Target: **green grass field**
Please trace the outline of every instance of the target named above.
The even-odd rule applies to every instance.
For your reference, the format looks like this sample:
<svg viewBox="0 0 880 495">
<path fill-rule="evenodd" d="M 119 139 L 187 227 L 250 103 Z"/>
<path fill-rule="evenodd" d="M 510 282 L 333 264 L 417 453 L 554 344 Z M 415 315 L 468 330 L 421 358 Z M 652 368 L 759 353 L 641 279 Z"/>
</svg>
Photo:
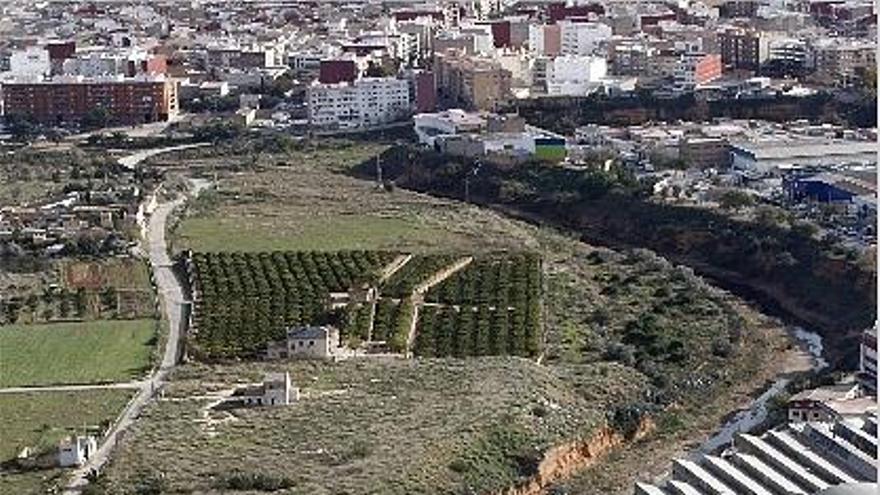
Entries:
<svg viewBox="0 0 880 495">
<path fill-rule="evenodd" d="M 132 392 L 127 390 L 92 390 L 72 392 L 39 392 L 8 394 L 0 394 L 0 462 L 15 457 L 23 447 L 30 447 L 40 451 L 53 448 L 61 438 L 88 428 L 98 427 L 114 420 L 128 401 Z M 53 469 L 19 473 L 3 473 L 0 477 L 0 494 L 21 494 L 48 493 L 62 478 L 63 470 Z"/>
<path fill-rule="evenodd" d="M 32 447 L 40 450 L 53 447 L 58 440 L 71 433 L 82 432 L 84 427 L 93 427 L 115 419 L 131 396 L 132 390 L 87 390 L 71 392 L 35 392 L 0 394 L 0 436 L 3 440 L 0 444 L 0 460 L 6 460 L 15 456 L 23 447 Z"/>
<path fill-rule="evenodd" d="M 221 172 L 215 191 L 206 192 L 194 202 L 171 236 L 174 250 L 215 251 L 334 250 L 365 249 L 422 252 L 457 250 L 468 252 L 527 248 L 533 236 L 519 223 L 508 220 L 493 212 L 459 203 L 399 189 L 388 191 L 378 188 L 374 182 L 361 180 L 337 172 L 341 166 L 332 163 L 351 163 L 351 149 L 324 150 L 321 158 L 294 155 L 284 161 L 297 164 L 292 167 L 272 167 L 280 157 L 267 158 L 260 168 L 244 173 L 225 173 L 220 168 L 225 161 L 218 159 L 216 165 Z"/>
<path fill-rule="evenodd" d="M 377 249 L 390 250 L 405 246 L 428 247 L 443 231 L 412 224 L 403 219 L 378 217 L 369 215 L 333 215 L 301 219 L 294 225 L 278 228 L 265 224 L 243 222 L 234 217 L 216 218 L 192 218 L 185 221 L 182 228 L 181 239 L 185 245 L 197 251 L 209 252 L 222 251 L 248 251 L 303 250 L 326 251 L 357 249 Z M 239 234 L 232 236 L 228 235 L 233 231 Z"/>
<path fill-rule="evenodd" d="M 155 324 L 154 320 L 133 320 L 129 321 L 103 321 L 38 325 L 17 325 L 0 327 L 0 387 L 101 382 L 130 380 L 139 376 L 150 363 L 151 352 L 154 346 Z"/>
</svg>

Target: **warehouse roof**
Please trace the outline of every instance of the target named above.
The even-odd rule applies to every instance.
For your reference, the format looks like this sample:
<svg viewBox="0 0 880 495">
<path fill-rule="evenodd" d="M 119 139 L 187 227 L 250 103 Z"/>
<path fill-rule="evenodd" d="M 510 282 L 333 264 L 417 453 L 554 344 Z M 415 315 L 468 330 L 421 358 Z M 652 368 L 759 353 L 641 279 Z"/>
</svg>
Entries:
<svg viewBox="0 0 880 495">
<path fill-rule="evenodd" d="M 839 140 L 833 141 L 797 140 L 766 140 L 764 141 L 749 141 L 732 143 L 732 146 L 753 155 L 757 159 L 786 159 L 807 158 L 841 156 L 842 157 L 865 154 L 876 154 L 880 149 L 875 141 L 845 141 Z"/>
</svg>

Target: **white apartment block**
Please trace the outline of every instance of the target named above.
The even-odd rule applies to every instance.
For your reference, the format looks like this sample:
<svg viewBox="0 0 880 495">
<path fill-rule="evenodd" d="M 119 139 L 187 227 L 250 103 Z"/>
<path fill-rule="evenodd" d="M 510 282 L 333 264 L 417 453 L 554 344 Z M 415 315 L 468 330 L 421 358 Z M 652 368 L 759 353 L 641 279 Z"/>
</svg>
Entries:
<svg viewBox="0 0 880 495">
<path fill-rule="evenodd" d="M 814 62 L 810 58 L 810 53 L 808 45 L 806 41 L 801 39 L 784 37 L 786 38 L 779 38 L 768 40 L 768 60 L 780 60 L 805 66 L 810 66 Z"/>
<path fill-rule="evenodd" d="M 604 57 L 563 55 L 548 61 L 546 68 L 547 95 L 568 96 L 583 96 L 599 86 L 600 81 L 607 76 L 607 63 Z"/>
<path fill-rule="evenodd" d="M 62 71 L 63 75 L 80 76 L 88 78 L 95 78 L 129 73 L 129 63 L 134 64 L 138 67 L 149 59 L 150 55 L 145 50 L 128 50 L 124 51 L 104 51 L 78 54 L 73 58 L 68 59 L 63 62 Z"/>
<path fill-rule="evenodd" d="M 81 76 L 91 78 L 109 75 L 122 74 L 126 73 L 127 61 L 120 57 L 104 56 L 97 54 L 86 56 L 68 59 L 63 62 L 63 74 L 73 76 Z"/>
<path fill-rule="evenodd" d="M 561 32 L 561 43 L 560 52 L 564 55 L 604 55 L 606 47 L 612 36 L 612 28 L 604 24 L 593 22 L 573 22 L 565 21 L 559 23 Z"/>
<path fill-rule="evenodd" d="M 411 111 L 410 90 L 408 81 L 391 78 L 363 78 L 351 83 L 326 84 L 314 83 L 308 90 L 308 104 L 310 125 L 315 128 L 344 130 L 368 128 L 388 123 L 408 115 Z"/>
<path fill-rule="evenodd" d="M 543 25 L 529 24 L 528 29 L 528 45 L 531 52 L 541 55 L 544 54 L 545 48 L 544 39 L 545 41 L 544 27 Z"/>
<path fill-rule="evenodd" d="M 15 78 L 40 78 L 49 74 L 51 69 L 50 60 L 48 50 L 42 47 L 33 46 L 22 50 L 13 51 L 10 56 L 9 63 L 9 75 Z"/>
</svg>

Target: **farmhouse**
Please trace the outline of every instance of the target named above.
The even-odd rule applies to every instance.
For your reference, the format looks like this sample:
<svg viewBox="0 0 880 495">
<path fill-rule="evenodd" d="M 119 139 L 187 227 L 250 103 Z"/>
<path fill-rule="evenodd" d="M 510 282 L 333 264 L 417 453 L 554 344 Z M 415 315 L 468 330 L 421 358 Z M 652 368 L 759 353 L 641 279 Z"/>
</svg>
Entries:
<svg viewBox="0 0 880 495">
<path fill-rule="evenodd" d="M 341 354 L 339 332 L 334 326 L 308 326 L 288 328 L 285 340 L 268 343 L 266 355 L 270 359 L 302 358 L 325 359 L 330 359 Z"/>
<path fill-rule="evenodd" d="M 269 406 L 288 405 L 291 401 L 295 401 L 299 399 L 299 389 L 292 386 L 289 373 L 270 373 L 266 375 L 261 385 L 244 387 L 236 390 L 230 398 L 230 402 L 246 406 Z"/>
<path fill-rule="evenodd" d="M 59 444 L 58 464 L 62 467 L 74 467 L 83 465 L 97 450 L 97 442 L 93 436 L 76 436 L 74 437 L 68 437 L 62 440 Z"/>
</svg>

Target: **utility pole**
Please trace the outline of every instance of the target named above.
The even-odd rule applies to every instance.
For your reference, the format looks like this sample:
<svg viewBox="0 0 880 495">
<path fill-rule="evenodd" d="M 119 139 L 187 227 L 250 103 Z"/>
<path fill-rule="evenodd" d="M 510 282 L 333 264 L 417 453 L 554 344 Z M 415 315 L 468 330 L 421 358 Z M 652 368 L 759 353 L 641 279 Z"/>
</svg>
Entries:
<svg viewBox="0 0 880 495">
<path fill-rule="evenodd" d="M 472 175 L 476 176 L 479 171 L 481 167 L 481 163 L 479 159 L 477 159 L 473 167 L 470 171 L 465 177 L 465 202 L 468 203 L 470 202 L 469 182 Z"/>
<path fill-rule="evenodd" d="M 376 155 L 376 165 L 377 185 L 378 187 L 382 187 L 382 171 L 380 155 Z"/>
</svg>

